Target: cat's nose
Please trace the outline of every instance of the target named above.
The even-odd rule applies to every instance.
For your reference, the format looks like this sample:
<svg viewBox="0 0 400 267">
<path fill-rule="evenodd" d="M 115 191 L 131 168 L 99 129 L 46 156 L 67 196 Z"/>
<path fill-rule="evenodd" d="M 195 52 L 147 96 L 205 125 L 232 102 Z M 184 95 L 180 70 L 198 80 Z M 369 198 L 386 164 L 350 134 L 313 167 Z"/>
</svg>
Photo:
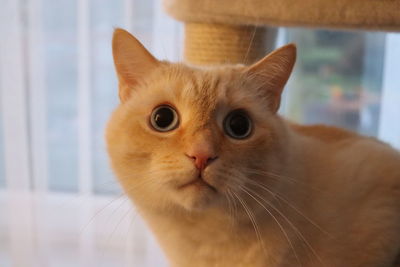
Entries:
<svg viewBox="0 0 400 267">
<path fill-rule="evenodd" d="M 203 152 L 198 152 L 196 153 L 185 154 L 192 159 L 196 168 L 200 170 L 204 170 L 208 165 L 216 159 L 218 157 L 209 153 Z"/>
<path fill-rule="evenodd" d="M 196 168 L 200 170 L 204 170 L 208 165 L 217 159 L 217 153 L 216 148 L 214 144 L 214 139 L 211 130 L 207 129 L 196 133 L 191 139 L 190 143 L 187 144 L 185 153 L 187 157 L 192 160 Z"/>
</svg>

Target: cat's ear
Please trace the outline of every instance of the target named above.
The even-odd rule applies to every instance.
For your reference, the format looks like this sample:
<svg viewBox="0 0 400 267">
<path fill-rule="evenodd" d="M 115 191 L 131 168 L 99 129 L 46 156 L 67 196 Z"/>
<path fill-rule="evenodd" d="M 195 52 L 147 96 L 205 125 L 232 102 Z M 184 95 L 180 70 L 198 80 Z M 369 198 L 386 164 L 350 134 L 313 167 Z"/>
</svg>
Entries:
<svg viewBox="0 0 400 267">
<path fill-rule="evenodd" d="M 279 108 L 281 100 L 281 94 L 286 83 L 289 78 L 296 60 L 296 46 L 293 44 L 289 44 L 274 51 L 259 61 L 246 68 L 246 73 L 260 81 L 262 85 L 260 89 L 262 94 L 268 97 L 268 100 L 270 104 L 270 108 L 273 113 L 277 112 Z"/>
<path fill-rule="evenodd" d="M 137 84 L 139 80 L 148 74 L 161 63 L 149 53 L 142 44 L 133 36 L 128 32 L 122 29 L 116 29 L 113 34 L 112 47 L 114 62 L 119 81 L 119 97 L 122 102 L 126 101 L 129 97 L 131 92 Z"/>
</svg>

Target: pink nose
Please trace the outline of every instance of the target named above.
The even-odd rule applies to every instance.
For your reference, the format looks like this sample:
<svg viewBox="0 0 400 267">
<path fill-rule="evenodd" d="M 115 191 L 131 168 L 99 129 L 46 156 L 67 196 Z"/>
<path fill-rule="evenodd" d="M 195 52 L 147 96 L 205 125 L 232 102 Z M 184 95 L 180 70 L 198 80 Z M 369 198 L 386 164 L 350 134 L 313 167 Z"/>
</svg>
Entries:
<svg viewBox="0 0 400 267">
<path fill-rule="evenodd" d="M 198 152 L 198 153 L 187 154 L 188 157 L 194 160 L 194 164 L 198 170 L 204 170 L 206 166 L 207 166 L 218 157 L 216 156 L 210 155 L 212 154 Z"/>
</svg>

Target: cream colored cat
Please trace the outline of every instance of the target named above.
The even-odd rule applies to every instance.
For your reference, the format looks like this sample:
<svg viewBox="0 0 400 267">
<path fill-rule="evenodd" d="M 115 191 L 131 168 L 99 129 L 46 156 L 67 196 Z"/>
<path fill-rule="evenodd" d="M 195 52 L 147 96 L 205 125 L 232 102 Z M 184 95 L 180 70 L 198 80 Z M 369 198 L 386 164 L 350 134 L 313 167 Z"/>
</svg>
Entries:
<svg viewBox="0 0 400 267">
<path fill-rule="evenodd" d="M 229 66 L 202 68 L 156 60 L 129 32 L 117 28 L 113 40 L 113 53 L 119 81 L 120 104 L 111 117 L 107 132 L 107 142 L 113 168 L 126 193 L 133 201 L 157 237 L 172 267 L 248 266 L 261 267 L 305 266 L 376 267 L 393 266 L 400 249 L 400 154 L 390 147 L 372 138 L 365 137 L 336 128 L 325 126 L 302 126 L 290 123 L 277 114 L 281 93 L 295 63 L 296 49 L 294 45 L 287 45 L 275 51 L 252 66 Z"/>
</svg>

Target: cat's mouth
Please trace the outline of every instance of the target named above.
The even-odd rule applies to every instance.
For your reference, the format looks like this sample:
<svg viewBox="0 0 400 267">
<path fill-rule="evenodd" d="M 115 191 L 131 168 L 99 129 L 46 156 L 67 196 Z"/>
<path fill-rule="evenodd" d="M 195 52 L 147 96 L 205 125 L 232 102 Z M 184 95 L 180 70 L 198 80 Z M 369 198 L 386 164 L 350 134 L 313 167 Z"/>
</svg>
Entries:
<svg viewBox="0 0 400 267">
<path fill-rule="evenodd" d="M 189 182 L 179 186 L 178 189 L 185 189 L 189 187 L 195 187 L 200 189 L 203 188 L 207 188 L 211 190 L 216 193 L 217 193 L 217 189 L 207 182 L 204 179 L 200 173 L 196 178 L 190 181 Z"/>
</svg>

